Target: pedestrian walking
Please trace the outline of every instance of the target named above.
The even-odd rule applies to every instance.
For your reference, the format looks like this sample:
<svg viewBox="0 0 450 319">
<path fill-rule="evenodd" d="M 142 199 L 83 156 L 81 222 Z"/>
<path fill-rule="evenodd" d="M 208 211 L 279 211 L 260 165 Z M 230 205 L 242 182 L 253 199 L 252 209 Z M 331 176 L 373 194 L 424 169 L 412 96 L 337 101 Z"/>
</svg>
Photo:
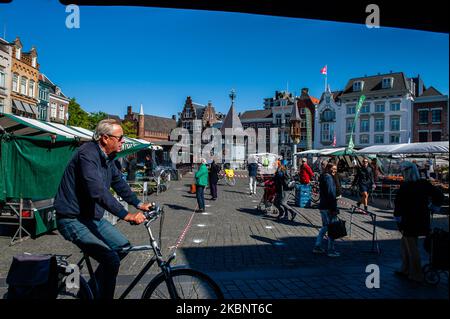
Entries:
<svg viewBox="0 0 450 319">
<path fill-rule="evenodd" d="M 258 165 L 253 157 L 250 157 L 248 167 L 247 166 L 249 177 L 249 183 L 250 195 L 256 194 L 257 178 Z"/>
<path fill-rule="evenodd" d="M 314 174 L 311 168 L 308 164 L 307 162 L 307 158 L 303 158 L 302 161 L 299 172 L 300 183 L 306 185 L 310 184 L 311 179 L 314 177 Z"/>
<path fill-rule="evenodd" d="M 296 216 L 296 213 L 292 207 L 288 204 L 290 189 L 291 191 L 290 182 L 290 177 L 287 171 L 286 166 L 286 161 L 283 160 L 276 172 L 274 178 L 276 194 L 275 196 L 274 205 L 277 209 L 279 213 L 278 215 L 278 219 L 283 219 L 287 220 L 289 218 L 288 213 L 292 214 L 291 215 L 291 220 L 294 220 Z"/>
<path fill-rule="evenodd" d="M 444 199 L 442 192 L 428 181 L 420 178 L 417 166 L 413 163 L 408 161 L 401 164 L 401 169 L 404 180 L 399 189 L 395 200 L 394 217 L 396 219 L 399 230 L 402 234 L 401 243 L 401 254 L 402 262 L 400 270 L 396 271 L 395 274 L 401 277 L 406 278 L 414 282 L 423 282 L 424 277 L 422 272 L 421 263 L 421 259 L 418 246 L 418 237 L 428 235 L 430 230 L 430 197 L 433 211 L 439 211 Z"/>
<path fill-rule="evenodd" d="M 204 190 L 205 188 L 208 184 L 208 170 L 206 166 L 206 162 L 207 163 L 205 159 L 201 159 L 201 163 L 199 168 L 195 175 L 196 183 L 196 195 L 199 211 L 200 212 L 204 212 L 205 210 Z"/>
<path fill-rule="evenodd" d="M 153 175 L 156 167 L 156 165 L 150 154 L 147 154 L 145 157 L 144 165 L 145 171 L 145 175 L 148 177 Z"/>
<path fill-rule="evenodd" d="M 213 160 L 210 167 L 209 178 L 209 182 L 211 193 L 211 198 L 212 200 L 216 200 L 217 198 L 217 186 L 219 178 L 220 167 L 216 164 L 214 160 Z"/>
<path fill-rule="evenodd" d="M 127 173 L 127 181 L 131 182 L 136 180 L 137 161 L 135 154 L 133 154 L 128 156 Z"/>
<path fill-rule="evenodd" d="M 364 208 L 367 212 L 368 206 L 368 197 L 369 192 L 375 188 L 374 178 L 372 168 L 369 166 L 367 158 L 364 157 L 362 167 L 358 168 L 355 178 L 352 184 L 357 187 L 360 195 L 360 199 L 357 203 L 358 208 L 362 203 L 364 206 Z"/>
<path fill-rule="evenodd" d="M 328 230 L 329 223 L 336 217 L 338 213 L 336 193 L 336 187 L 333 176 L 337 171 L 336 165 L 332 163 L 328 163 L 323 174 L 320 177 L 319 183 L 320 193 L 320 201 L 319 206 L 322 222 L 322 226 L 316 239 L 315 246 L 313 249 L 313 253 L 326 253 L 322 246 L 323 239 Z M 340 253 L 336 251 L 334 240 L 328 236 L 328 244 L 327 255 L 330 257 L 339 257 Z"/>
</svg>

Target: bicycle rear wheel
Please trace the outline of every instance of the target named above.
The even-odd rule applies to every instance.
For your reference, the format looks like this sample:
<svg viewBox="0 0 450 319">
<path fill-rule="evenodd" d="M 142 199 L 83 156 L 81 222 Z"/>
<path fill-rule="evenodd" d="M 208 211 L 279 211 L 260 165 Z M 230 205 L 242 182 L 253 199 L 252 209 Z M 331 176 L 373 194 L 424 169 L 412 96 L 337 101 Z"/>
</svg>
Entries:
<svg viewBox="0 0 450 319">
<path fill-rule="evenodd" d="M 205 274 L 195 270 L 186 268 L 172 270 L 171 273 L 172 281 L 176 291 L 180 299 L 223 299 L 223 295 L 219 287 L 210 277 Z M 145 289 L 141 299 L 171 299 L 165 279 L 164 275 L 159 275 L 152 280 Z"/>
</svg>

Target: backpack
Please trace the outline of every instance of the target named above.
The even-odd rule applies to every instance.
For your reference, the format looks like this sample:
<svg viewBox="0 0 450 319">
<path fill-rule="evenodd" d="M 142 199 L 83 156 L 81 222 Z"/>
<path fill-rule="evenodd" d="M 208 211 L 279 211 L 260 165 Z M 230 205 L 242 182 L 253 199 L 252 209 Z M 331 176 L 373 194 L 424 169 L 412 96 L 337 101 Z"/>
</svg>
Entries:
<svg viewBox="0 0 450 319">
<path fill-rule="evenodd" d="M 58 292 L 58 273 L 56 257 L 51 255 L 41 255 L 23 254 L 14 257 L 7 276 L 6 282 L 8 285 L 7 299 L 56 299 Z"/>
</svg>

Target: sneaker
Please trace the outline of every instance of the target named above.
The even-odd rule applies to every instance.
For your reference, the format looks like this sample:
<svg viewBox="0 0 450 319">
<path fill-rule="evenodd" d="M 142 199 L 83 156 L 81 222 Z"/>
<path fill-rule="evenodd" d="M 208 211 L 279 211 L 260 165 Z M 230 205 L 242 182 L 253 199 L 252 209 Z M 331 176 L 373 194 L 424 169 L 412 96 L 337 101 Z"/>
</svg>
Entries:
<svg viewBox="0 0 450 319">
<path fill-rule="evenodd" d="M 367 211 L 368 211 L 368 206 L 364 206 L 364 210 Z"/>
<path fill-rule="evenodd" d="M 315 247 L 314 247 L 312 252 L 315 254 L 321 254 L 325 253 L 325 250 L 322 248 L 317 246 Z"/>
<path fill-rule="evenodd" d="M 327 256 L 330 257 L 339 257 L 340 255 L 340 253 L 336 251 L 332 251 L 328 252 Z"/>
</svg>

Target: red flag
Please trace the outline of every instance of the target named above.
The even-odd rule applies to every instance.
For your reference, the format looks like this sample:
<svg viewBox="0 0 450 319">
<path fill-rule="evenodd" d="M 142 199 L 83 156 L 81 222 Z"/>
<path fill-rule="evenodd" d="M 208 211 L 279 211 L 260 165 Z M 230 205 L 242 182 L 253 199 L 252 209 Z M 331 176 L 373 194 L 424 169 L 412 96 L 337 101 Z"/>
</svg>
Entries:
<svg viewBox="0 0 450 319">
<path fill-rule="evenodd" d="M 326 76 L 327 72 L 327 65 L 325 66 L 321 69 L 321 74 L 325 74 Z"/>
</svg>

